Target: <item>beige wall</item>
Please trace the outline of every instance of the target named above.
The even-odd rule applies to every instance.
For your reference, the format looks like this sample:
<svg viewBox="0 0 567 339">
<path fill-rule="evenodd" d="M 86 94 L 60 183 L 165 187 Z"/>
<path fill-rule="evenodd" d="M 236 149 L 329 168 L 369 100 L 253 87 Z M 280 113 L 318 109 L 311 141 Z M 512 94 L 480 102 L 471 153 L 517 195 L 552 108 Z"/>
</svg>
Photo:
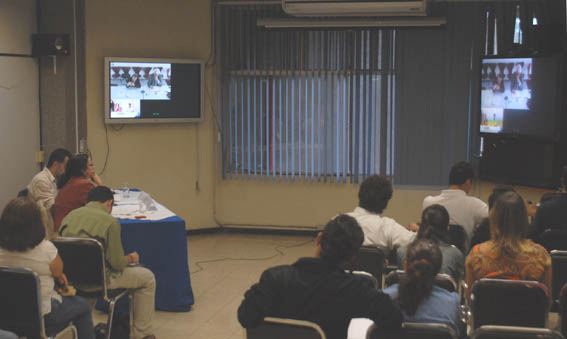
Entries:
<svg viewBox="0 0 567 339">
<path fill-rule="evenodd" d="M 221 180 L 217 138 L 208 100 L 205 106 L 205 122 L 195 125 L 170 125 L 126 126 L 118 132 L 108 127 L 110 150 L 107 167 L 101 179 L 110 186 L 117 187 L 127 181 L 131 187 L 140 187 L 189 222 L 188 229 L 213 227 L 219 224 L 234 225 L 252 225 L 282 227 L 315 227 L 324 223 L 334 214 L 352 210 L 357 202 L 358 186 L 350 184 L 318 184 L 244 180 L 226 181 Z M 88 142 L 98 169 L 102 169 L 106 152 L 105 131 L 103 121 L 103 57 L 108 56 L 139 57 L 164 57 L 208 59 L 210 39 L 210 5 L 208 0 L 119 0 L 86 0 L 87 110 Z M 394 217 L 403 225 L 419 219 L 422 200 L 426 195 L 436 193 L 436 189 L 397 188 L 385 214 Z M 485 199 L 493 185 L 485 184 L 474 193 Z M 538 190 L 527 189 L 532 201 L 541 194 Z M 207 85 L 211 90 L 215 87 L 211 82 L 212 74 L 207 72 Z M 196 190 L 198 180 L 200 191 Z"/>
</svg>

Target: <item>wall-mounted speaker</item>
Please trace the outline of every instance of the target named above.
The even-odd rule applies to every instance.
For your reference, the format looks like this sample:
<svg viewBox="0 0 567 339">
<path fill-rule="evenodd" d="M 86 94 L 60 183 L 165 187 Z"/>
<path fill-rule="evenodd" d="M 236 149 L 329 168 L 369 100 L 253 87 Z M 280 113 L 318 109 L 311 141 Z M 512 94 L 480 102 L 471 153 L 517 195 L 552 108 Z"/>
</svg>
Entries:
<svg viewBox="0 0 567 339">
<path fill-rule="evenodd" d="M 69 34 L 32 34 L 32 56 L 42 56 L 65 55 L 69 55 L 69 49 L 70 41 Z"/>
</svg>

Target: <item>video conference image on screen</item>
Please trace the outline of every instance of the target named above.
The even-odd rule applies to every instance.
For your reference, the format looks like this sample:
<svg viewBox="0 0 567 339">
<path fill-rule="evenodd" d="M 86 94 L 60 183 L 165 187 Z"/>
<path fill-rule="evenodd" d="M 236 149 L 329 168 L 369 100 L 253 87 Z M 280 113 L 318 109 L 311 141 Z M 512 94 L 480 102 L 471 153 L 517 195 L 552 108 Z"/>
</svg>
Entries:
<svg viewBox="0 0 567 339">
<path fill-rule="evenodd" d="M 111 118 L 136 118 L 141 116 L 141 100 L 171 100 L 171 63 L 146 63 L 124 62 L 110 62 L 110 114 Z"/>
<path fill-rule="evenodd" d="M 532 58 L 526 58 L 520 59 L 516 58 L 508 59 L 493 59 L 483 60 L 482 71 L 482 79 L 481 108 L 482 114 L 480 130 L 486 133 L 499 133 L 504 131 L 505 114 L 511 110 L 522 111 L 528 111 L 531 109 L 532 91 L 531 85 L 532 71 Z"/>
</svg>

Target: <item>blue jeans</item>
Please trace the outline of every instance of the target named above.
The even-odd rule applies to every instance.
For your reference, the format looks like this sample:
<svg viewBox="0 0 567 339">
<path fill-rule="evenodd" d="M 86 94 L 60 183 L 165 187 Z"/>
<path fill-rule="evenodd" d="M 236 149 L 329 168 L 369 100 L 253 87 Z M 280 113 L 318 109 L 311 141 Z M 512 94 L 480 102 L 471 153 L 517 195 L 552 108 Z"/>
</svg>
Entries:
<svg viewBox="0 0 567 339">
<path fill-rule="evenodd" d="M 88 302 L 83 298 L 78 296 L 68 297 L 62 296 L 62 304 L 52 298 L 51 312 L 44 316 L 46 332 L 48 336 L 53 336 L 58 332 L 63 329 L 71 322 L 77 329 L 79 339 L 94 339 L 95 335 L 91 313 L 91 308 Z"/>
</svg>

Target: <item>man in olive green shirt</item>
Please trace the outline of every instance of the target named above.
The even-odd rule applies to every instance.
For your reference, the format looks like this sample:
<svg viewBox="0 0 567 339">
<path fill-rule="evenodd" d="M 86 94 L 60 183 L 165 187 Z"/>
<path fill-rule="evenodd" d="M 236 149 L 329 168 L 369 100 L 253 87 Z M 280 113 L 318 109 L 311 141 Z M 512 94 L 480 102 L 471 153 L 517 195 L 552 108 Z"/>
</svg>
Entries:
<svg viewBox="0 0 567 339">
<path fill-rule="evenodd" d="M 155 277 L 151 271 L 142 267 L 129 267 L 128 264 L 137 264 L 140 256 L 135 252 L 124 255 L 121 239 L 121 228 L 119 222 L 110 214 L 114 200 L 113 193 L 108 187 L 99 186 L 92 189 L 88 194 L 88 203 L 84 206 L 70 212 L 63 220 L 61 224 L 60 234 L 65 237 L 78 237 L 95 238 L 104 245 L 108 284 L 108 288 L 127 288 L 131 290 L 133 297 L 133 322 L 131 332 L 131 338 L 155 338 L 152 334 L 152 323 L 155 307 Z"/>
</svg>

